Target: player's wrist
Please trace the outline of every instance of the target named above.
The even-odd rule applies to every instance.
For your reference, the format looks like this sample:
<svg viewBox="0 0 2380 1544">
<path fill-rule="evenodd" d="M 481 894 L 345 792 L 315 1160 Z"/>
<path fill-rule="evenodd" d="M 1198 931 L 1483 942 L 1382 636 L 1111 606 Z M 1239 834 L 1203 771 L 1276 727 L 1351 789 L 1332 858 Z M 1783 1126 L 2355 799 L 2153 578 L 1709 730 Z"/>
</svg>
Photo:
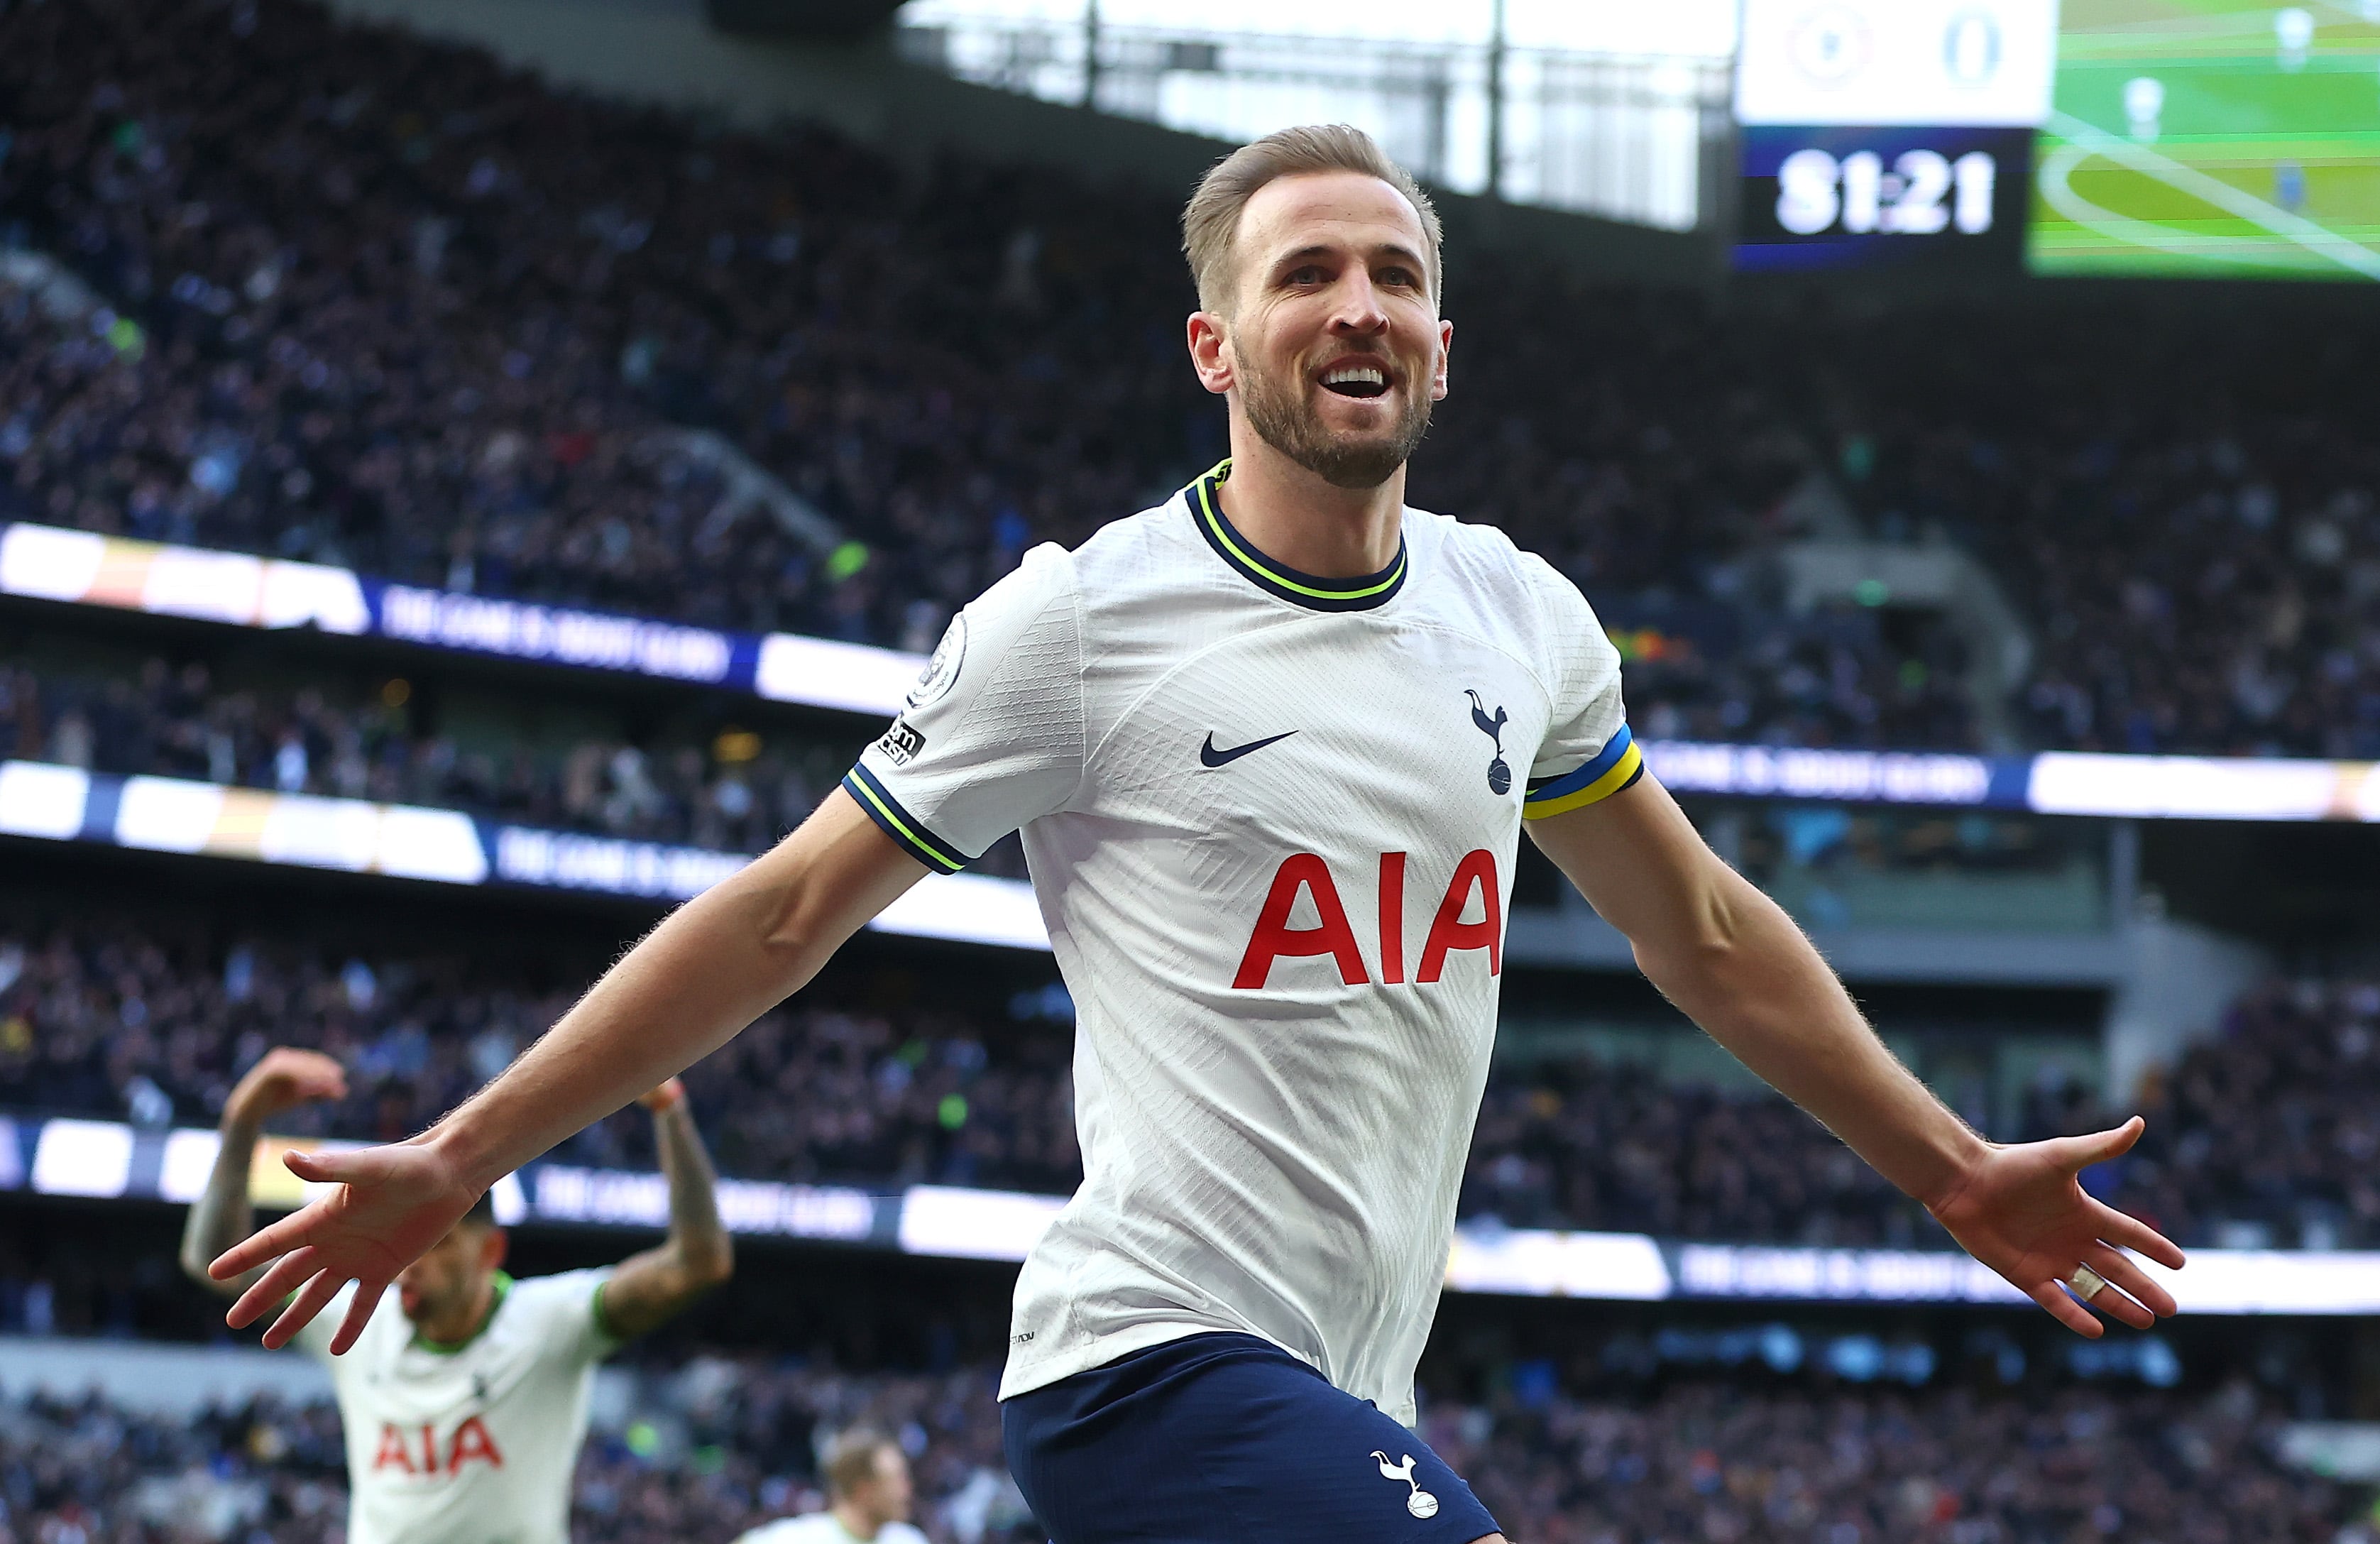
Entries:
<svg viewBox="0 0 2380 1544">
<path fill-rule="evenodd" d="M 466 1191 L 476 1199 L 517 1165 L 505 1162 L 492 1137 L 484 1136 L 473 1129 L 468 1118 L 471 1112 L 468 1108 L 446 1118 L 411 1141 L 413 1145 L 428 1149 L 443 1170 L 445 1185 Z"/>
<path fill-rule="evenodd" d="M 219 1122 L 219 1134 L 225 1138 L 242 1136 L 252 1138 L 261 1133 L 263 1122 L 270 1113 L 265 1101 L 253 1090 L 236 1088 L 225 1100 Z"/>
<path fill-rule="evenodd" d="M 1910 1187 L 1910 1191 L 1938 1222 L 1973 1192 L 1976 1181 L 1985 1171 L 1998 1147 L 1961 1125 L 1961 1137 L 1937 1166 L 1937 1173 L 1922 1185 Z"/>
</svg>

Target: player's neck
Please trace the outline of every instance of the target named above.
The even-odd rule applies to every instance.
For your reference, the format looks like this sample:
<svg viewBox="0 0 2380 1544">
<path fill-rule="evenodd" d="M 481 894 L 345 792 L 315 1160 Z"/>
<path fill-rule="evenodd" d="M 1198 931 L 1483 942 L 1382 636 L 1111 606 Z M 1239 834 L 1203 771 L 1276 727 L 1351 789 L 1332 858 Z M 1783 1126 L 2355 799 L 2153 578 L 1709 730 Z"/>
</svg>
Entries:
<svg viewBox="0 0 2380 1544">
<path fill-rule="evenodd" d="M 1321 578 L 1350 578 L 1377 574 L 1397 561 L 1406 471 L 1402 466 L 1388 480 L 1372 489 L 1336 487 L 1251 432 L 1235 435 L 1231 473 L 1220 491 L 1224 515 L 1237 530 L 1276 564 Z"/>
<path fill-rule="evenodd" d="M 456 1308 L 433 1319 L 416 1321 L 415 1330 L 417 1338 L 433 1349 L 451 1353 L 474 1340 L 492 1313 L 501 1294 L 497 1275 L 492 1271 L 481 1280 L 478 1291 L 463 1300 Z"/>
<path fill-rule="evenodd" d="M 876 1539 L 881 1530 L 880 1526 L 874 1517 L 866 1512 L 846 1502 L 836 1504 L 832 1510 L 839 1524 L 848 1535 L 856 1539 L 870 1540 Z"/>
</svg>

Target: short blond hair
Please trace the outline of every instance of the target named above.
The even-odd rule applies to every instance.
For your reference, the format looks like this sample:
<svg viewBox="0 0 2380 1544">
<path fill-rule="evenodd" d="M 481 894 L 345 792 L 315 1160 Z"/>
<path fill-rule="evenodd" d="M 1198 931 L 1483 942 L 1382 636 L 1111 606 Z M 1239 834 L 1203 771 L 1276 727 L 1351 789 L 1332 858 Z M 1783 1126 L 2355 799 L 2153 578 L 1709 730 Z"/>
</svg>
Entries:
<svg viewBox="0 0 2380 1544">
<path fill-rule="evenodd" d="M 1264 187 L 1280 177 L 1347 171 L 1389 182 L 1414 207 L 1427 239 L 1427 283 L 1433 299 L 1439 294 L 1441 225 L 1431 201 L 1409 172 L 1387 156 L 1371 136 L 1349 125 L 1294 127 L 1271 133 L 1232 151 L 1205 175 L 1184 209 L 1183 244 L 1203 310 L 1228 313 L 1236 282 L 1232 268 L 1239 223 L 1246 203 Z"/>
<path fill-rule="evenodd" d="M 872 1428 L 857 1427 L 842 1431 L 829 1443 L 820 1467 L 832 1500 L 845 1500 L 876 1477 L 880 1454 L 887 1451 L 902 1455 L 902 1448 L 885 1433 Z"/>
</svg>

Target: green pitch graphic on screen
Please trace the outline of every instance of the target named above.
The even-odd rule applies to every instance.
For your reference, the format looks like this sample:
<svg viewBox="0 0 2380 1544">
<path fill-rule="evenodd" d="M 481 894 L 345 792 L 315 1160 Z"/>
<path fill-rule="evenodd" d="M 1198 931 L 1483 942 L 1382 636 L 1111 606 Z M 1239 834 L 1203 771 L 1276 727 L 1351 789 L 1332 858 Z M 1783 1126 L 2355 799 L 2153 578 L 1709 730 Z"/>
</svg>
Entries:
<svg viewBox="0 0 2380 1544">
<path fill-rule="evenodd" d="M 2067 275 L 2165 274 L 2197 277 L 2380 278 L 2380 0 L 2334 0 L 2288 6 L 2231 0 L 2063 0 L 2052 112 L 2038 139 L 2027 259 L 2034 273 Z"/>
</svg>

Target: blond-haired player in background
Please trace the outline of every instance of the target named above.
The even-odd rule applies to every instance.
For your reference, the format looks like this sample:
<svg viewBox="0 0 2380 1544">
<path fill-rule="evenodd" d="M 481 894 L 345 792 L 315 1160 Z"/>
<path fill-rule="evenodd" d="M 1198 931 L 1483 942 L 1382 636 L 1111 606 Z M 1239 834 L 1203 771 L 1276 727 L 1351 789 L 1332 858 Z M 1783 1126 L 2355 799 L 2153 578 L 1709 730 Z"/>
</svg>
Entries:
<svg viewBox="0 0 2380 1544">
<path fill-rule="evenodd" d="M 915 1494 L 906 1457 L 897 1441 L 872 1429 L 856 1428 L 839 1433 L 827 1448 L 820 1465 L 830 1505 L 825 1512 L 775 1520 L 742 1534 L 735 1544 L 927 1544 L 926 1536 L 909 1522 Z"/>
<path fill-rule="evenodd" d="M 328 1325 L 298 1340 L 328 1362 L 345 1429 L 350 1491 L 349 1544 L 567 1544 L 571 1477 L 588 1425 L 594 1366 L 628 1340 L 658 1327 L 732 1273 L 732 1249 L 716 1205 L 714 1175 L 674 1076 L 640 1098 L 651 1115 L 671 1204 L 668 1238 L 616 1266 L 515 1281 L 503 1270 L 508 1241 L 486 1196 L 401 1273 L 346 1355 L 330 1356 Z M 179 1259 L 192 1280 L 229 1295 L 254 1279 L 217 1282 L 205 1266 L 252 1231 L 249 1177 L 262 1123 L 297 1104 L 346 1096 L 346 1069 L 327 1054 L 284 1047 L 267 1052 L 225 1102 L 219 1151 L 206 1189 L 188 1213 Z"/>
</svg>

